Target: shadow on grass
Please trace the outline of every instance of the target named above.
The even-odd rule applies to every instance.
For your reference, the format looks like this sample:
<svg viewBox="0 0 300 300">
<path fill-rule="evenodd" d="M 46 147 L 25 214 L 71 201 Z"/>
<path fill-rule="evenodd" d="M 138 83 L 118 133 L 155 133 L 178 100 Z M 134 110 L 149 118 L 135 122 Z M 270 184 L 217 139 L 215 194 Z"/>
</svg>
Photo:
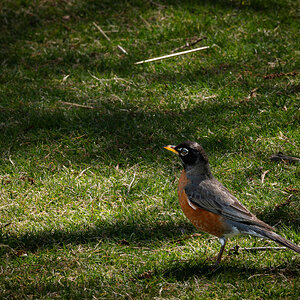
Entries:
<svg viewBox="0 0 300 300">
<path fill-rule="evenodd" d="M 104 51 L 103 47 L 87 49 L 79 51 L 70 39 L 73 34 L 82 32 L 82 26 L 88 26 L 90 38 L 96 40 L 101 36 L 91 23 L 96 22 L 107 27 L 113 23 L 121 27 L 136 28 L 137 22 L 143 24 L 142 20 L 135 21 L 139 11 L 143 14 L 149 11 L 160 11 L 177 5 L 183 10 L 187 10 L 197 15 L 203 8 L 212 9 L 217 8 L 222 14 L 228 12 L 236 14 L 236 8 L 240 11 L 246 10 L 255 11 L 265 10 L 266 15 L 275 11 L 285 5 L 276 1 L 252 0 L 247 1 L 231 0 L 233 1 L 223 0 L 194 1 L 193 5 L 188 1 L 163 1 L 161 5 L 157 3 L 138 1 L 131 3 L 120 1 L 115 1 L 113 7 L 110 1 L 80 1 L 67 5 L 64 1 L 51 3 L 45 2 L 36 5 L 30 1 L 20 2 L 7 1 L 3 6 L 1 13 L 0 24 L 5 30 L 3 41 L 3 55 L 5 63 L 11 66 L 15 70 L 16 65 L 25 67 L 20 73 L 24 77 L 28 78 L 29 69 L 37 79 L 50 77 L 54 74 L 60 75 L 64 73 L 74 73 L 74 69 L 83 74 L 88 70 L 92 72 L 110 73 L 114 71 L 121 75 L 132 74 L 136 67 L 132 63 L 145 55 L 140 48 L 135 46 L 136 42 L 132 41 L 132 45 L 128 55 L 120 59 L 110 59 L 104 58 L 106 52 L 111 52 L 113 48 L 110 43 L 103 44 L 108 46 Z M 47 49 L 47 38 L 56 38 L 60 37 L 64 42 L 57 47 L 49 49 L 47 54 L 42 55 L 38 54 L 27 55 L 26 49 L 28 41 L 34 40 L 34 49 L 38 44 Z M 10 50 L 10 46 L 21 41 L 25 42 L 24 49 Z M 123 37 L 124 33 L 120 32 L 119 36 Z M 45 40 L 39 37 L 47 36 Z M 241 64 L 239 60 L 237 67 Z"/>
<path fill-rule="evenodd" d="M 105 21 L 113 19 L 124 18 L 130 19 L 131 16 L 136 16 L 138 9 L 144 12 L 148 10 L 159 11 L 175 6 L 179 6 L 191 12 L 197 13 L 197 9 L 208 7 L 226 10 L 237 9 L 241 11 L 246 10 L 257 12 L 263 11 L 270 12 L 276 12 L 280 9 L 286 8 L 288 4 L 274 0 L 264 1 L 266 0 L 250 0 L 246 1 L 234 0 L 215 0 L 197 1 L 167 0 L 154 2 L 134 1 L 130 3 L 119 0 L 115 0 L 113 7 L 110 0 L 102 1 L 89 0 L 89 1 L 76 1 L 70 5 L 65 2 L 46 2 L 36 5 L 34 1 L 25 1 L 21 2 L 9 1 L 4 1 L 1 12 L 3 25 L 7 26 L 9 24 L 13 35 L 28 31 L 43 25 L 44 21 L 48 26 L 52 24 L 63 24 L 66 29 L 70 30 L 70 27 L 66 25 L 75 22 L 90 21 L 94 21 L 105 16 Z"/>
<path fill-rule="evenodd" d="M 225 256 L 223 260 L 218 267 L 215 267 L 213 259 L 201 259 L 191 260 L 187 262 L 171 262 L 168 266 L 154 272 L 154 274 L 158 276 L 162 276 L 169 280 L 170 279 L 174 279 L 180 281 L 185 281 L 196 276 L 199 277 L 205 277 L 210 280 L 219 278 L 220 274 L 224 281 L 224 282 L 232 278 L 247 279 L 251 276 L 258 273 L 263 274 L 271 274 L 277 275 L 285 273 L 285 275 L 293 276 L 297 276 L 298 272 L 297 270 L 297 266 L 291 266 L 290 265 L 288 269 L 289 262 L 283 262 L 280 266 L 268 267 L 254 267 L 250 265 L 241 264 L 240 260 L 236 259 L 236 261 L 232 259 L 228 262 Z"/>
<path fill-rule="evenodd" d="M 102 221 L 95 222 L 93 227 L 87 224 L 73 224 L 71 228 L 47 230 L 36 232 L 29 232 L 22 235 L 8 234 L 4 229 L 0 237 L 0 243 L 5 244 L 14 249 L 20 249 L 33 252 L 46 248 L 50 249 L 69 244 L 79 245 L 78 244 L 98 243 L 102 241 L 110 241 L 117 244 L 141 246 L 150 242 L 167 241 L 178 243 L 186 239 L 186 234 L 191 234 L 197 232 L 202 233 L 195 229 L 191 223 L 186 220 L 186 222 L 176 223 L 172 221 L 168 221 L 148 223 L 144 223 L 140 221 L 125 221 L 119 220 L 117 223 Z M 277 223 L 279 219 L 281 224 L 288 226 L 294 226 L 299 228 L 299 223 L 291 224 L 291 218 L 286 211 L 281 211 L 279 217 L 277 211 L 275 215 Z M 280 235 L 280 229 L 276 232 Z M 261 218 L 266 222 L 266 218 Z M 294 220 L 295 216 L 291 216 Z M 139 218 L 143 218 L 141 215 Z M 184 236 L 182 232 L 185 232 Z M 264 216 L 263 212 L 261 215 Z"/>
<path fill-rule="evenodd" d="M 182 230 L 193 232 L 193 226 L 189 223 L 178 223 L 168 222 L 148 224 L 118 221 L 118 223 L 106 223 L 102 221 L 91 227 L 85 224 L 75 224 L 76 228 L 64 229 L 57 229 L 34 232 L 30 232 L 23 235 L 6 234 L 2 232 L 2 238 L 0 235 L 0 242 L 13 248 L 34 252 L 40 249 L 47 248 L 51 249 L 60 246 L 70 244 L 79 245 L 77 244 L 97 243 L 104 241 L 111 241 L 118 244 L 125 245 L 132 245 L 141 246 L 142 244 L 152 242 L 164 240 L 173 240 L 182 237 Z"/>
<path fill-rule="evenodd" d="M 74 110 L 67 113 L 63 110 L 56 110 L 28 109 L 4 110 L 4 118 L 10 121 L 4 127 L 4 134 L 8 137 L 0 143 L 2 154 L 10 148 L 11 153 L 22 153 L 26 156 L 34 150 L 38 144 L 48 145 L 53 149 L 57 143 L 64 145 L 53 159 L 58 161 L 61 156 L 63 161 L 70 160 L 74 163 L 88 163 L 95 159 L 105 159 L 104 163 L 116 164 L 127 159 L 129 164 L 134 164 L 141 160 L 140 155 L 152 153 L 162 152 L 162 147 L 166 144 L 176 144 L 186 139 L 199 140 L 199 136 L 195 133 L 200 129 L 216 131 L 220 133 L 208 136 L 201 142 L 208 153 L 215 151 L 229 151 L 233 147 L 237 147 L 238 139 L 223 132 L 223 120 L 231 113 L 234 105 L 217 102 L 211 106 L 203 103 L 196 108 L 182 111 L 163 110 L 143 111 L 133 107 L 117 107 L 107 104 L 107 108 L 101 111 L 82 111 Z M 236 120 L 232 118 L 226 124 L 227 129 L 236 126 Z M 43 150 L 33 155 L 45 157 L 49 152 L 42 154 Z M 84 139 L 75 139 L 79 135 L 84 135 Z"/>
<path fill-rule="evenodd" d="M 198 298 L 203 288 L 202 284 L 209 286 L 216 286 L 223 284 L 226 286 L 238 283 L 238 287 L 245 285 L 244 281 L 255 280 L 256 276 L 268 276 L 272 275 L 272 284 L 281 282 L 283 278 L 290 281 L 296 280 L 299 273 L 297 269 L 297 265 L 292 266 L 285 262 L 280 265 L 273 268 L 244 266 L 237 263 L 223 263 L 218 269 L 214 270 L 210 264 L 204 261 L 197 260 L 186 263 L 172 263 L 153 272 L 149 271 L 130 278 L 126 278 L 116 283 L 114 276 L 110 278 L 104 277 L 96 267 L 89 273 L 72 280 L 73 276 L 59 278 L 59 280 L 50 276 L 46 280 L 44 272 L 41 275 L 43 280 L 35 281 L 26 279 L 22 283 L 22 290 L 19 291 L 18 286 L 19 282 L 11 281 L 7 281 L 4 286 L 6 287 L 3 295 L 7 297 L 13 295 L 17 292 L 17 298 L 23 295 L 38 296 L 57 297 L 77 299 L 95 298 L 108 299 L 117 298 L 134 299 L 141 295 L 145 298 L 153 299 L 159 295 L 163 298 L 162 284 L 166 285 L 169 283 L 177 288 L 183 288 L 192 289 L 188 284 L 176 286 L 177 282 L 186 282 L 190 280 L 192 285 L 195 277 L 200 286 L 195 292 L 194 297 Z M 48 266 L 53 271 L 52 263 L 45 261 L 46 271 Z M 251 286 L 261 285 L 265 286 L 267 284 L 260 281 Z M 37 266 L 29 270 L 34 273 Z M 118 295 L 118 297 L 113 297 L 110 295 Z M 215 293 L 212 289 L 211 293 Z"/>
<path fill-rule="evenodd" d="M 75 32 L 82 32 L 83 28 L 77 26 L 81 23 L 104 22 L 105 25 L 114 23 L 111 18 L 119 24 L 133 25 L 131 15 L 137 16 L 137 9 L 161 10 L 169 6 L 179 5 L 186 9 L 196 10 L 204 6 L 223 8 L 234 8 L 259 10 L 267 7 L 271 10 L 282 5 L 272 1 L 255 0 L 245 1 L 244 5 L 239 1 L 195 1 L 193 6 L 190 2 L 169 0 L 161 3 L 141 2 L 137 1 L 132 4 L 124 1 L 115 1 L 113 7 L 110 1 L 80 1 L 67 6 L 65 2 L 44 2 L 36 6 L 30 2 L 6 2 L 1 11 L 8 41 L 12 45 L 14 40 L 29 40 L 36 35 L 46 36 L 45 41 L 66 38 L 68 42 L 60 44 L 52 53 L 33 56 L 31 52 L 19 53 L 13 53 L 3 48 L 8 65 L 16 76 L 12 91 L 7 93 L 6 104 L 1 109 L 6 142 L 0 143 L 0 151 L 5 152 L 8 148 L 12 152 L 30 151 L 37 143 L 53 145 L 57 140 L 77 134 L 86 134 L 90 139 L 86 144 L 77 150 L 60 150 L 65 160 L 71 159 L 75 161 L 87 163 L 105 152 L 109 154 L 109 162 L 119 163 L 120 157 L 128 157 L 128 161 L 136 162 L 137 155 L 141 150 L 152 151 L 166 143 L 176 143 L 186 139 L 199 139 L 199 135 L 194 134 L 201 128 L 213 131 L 226 127 L 222 134 L 210 135 L 204 142 L 204 147 L 213 151 L 217 149 L 227 151 L 238 146 L 239 137 L 223 134 L 237 126 L 237 117 L 229 118 L 233 111 L 237 112 L 242 122 L 260 124 L 263 117 L 254 117 L 247 114 L 251 110 L 257 111 L 259 104 L 252 103 L 250 107 L 245 104 L 227 104 L 216 101 L 212 104 L 199 103 L 196 108 L 173 112 L 170 104 L 168 109 L 141 111 L 143 110 L 133 105 L 115 105 L 106 100 L 109 96 L 101 94 L 101 99 L 95 105 L 100 105 L 101 109 L 91 112 L 68 111 L 64 108 L 60 109 L 54 104 L 59 100 L 77 103 L 86 102 L 87 98 L 99 97 L 97 88 L 81 98 L 75 91 L 71 96 L 73 86 L 66 92 L 67 87 L 60 83 L 55 87 L 48 87 L 46 80 L 56 74 L 61 79 L 65 73 L 72 74 L 76 65 L 78 73 L 84 77 L 88 76 L 87 71 L 108 75 L 114 72 L 122 76 L 140 75 L 133 63 L 136 58 L 134 54 L 121 59 L 104 58 L 102 53 L 94 53 L 99 50 L 75 51 L 73 45 L 69 43 L 71 28 L 76 28 Z M 241 71 L 241 65 L 232 56 L 230 65 L 216 65 L 210 68 L 192 67 L 174 75 L 174 70 L 165 69 L 159 73 L 154 73 L 144 76 L 146 81 L 158 83 L 163 82 L 172 84 L 178 82 L 185 84 L 187 89 L 200 79 L 203 86 L 222 85 L 226 78 L 220 84 L 217 75 L 232 70 L 237 72 Z M 131 98 L 151 98 L 146 93 L 140 95 L 138 86 L 132 93 Z M 102 152 L 91 148 L 88 143 L 102 146 Z M 250 92 L 251 88 L 245 81 L 244 93 Z M 47 48 L 38 38 L 34 37 L 35 42 Z M 170 99 L 173 93 L 171 87 L 167 95 Z M 58 31 L 52 36 L 52 25 Z M 121 86 L 118 96 L 124 94 Z M 99 36 L 91 34 L 90 38 L 95 39 Z M 115 93 L 114 87 L 109 94 Z M 264 120 L 263 124 L 267 124 L 269 120 Z M 98 33 L 93 26 L 93 33 Z M 45 109 L 38 109 L 38 104 Z M 152 102 L 148 100 L 150 108 Z M 13 105 L 12 98 L 16 99 Z M 158 96 L 163 97 L 161 92 Z"/>
</svg>

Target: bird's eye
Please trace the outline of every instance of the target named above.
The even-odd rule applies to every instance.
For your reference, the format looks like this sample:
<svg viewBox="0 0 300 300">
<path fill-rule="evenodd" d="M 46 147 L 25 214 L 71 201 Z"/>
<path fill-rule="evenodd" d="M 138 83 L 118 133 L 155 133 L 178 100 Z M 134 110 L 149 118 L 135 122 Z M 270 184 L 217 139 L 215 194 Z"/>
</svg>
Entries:
<svg viewBox="0 0 300 300">
<path fill-rule="evenodd" d="M 181 156 L 186 156 L 189 152 L 189 150 L 185 148 L 182 148 L 180 151 Z"/>
</svg>

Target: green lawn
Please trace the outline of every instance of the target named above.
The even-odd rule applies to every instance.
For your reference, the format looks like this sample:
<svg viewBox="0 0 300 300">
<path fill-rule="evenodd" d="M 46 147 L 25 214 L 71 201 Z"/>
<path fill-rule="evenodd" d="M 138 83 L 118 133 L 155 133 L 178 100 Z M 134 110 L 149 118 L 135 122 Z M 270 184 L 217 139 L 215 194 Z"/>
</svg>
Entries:
<svg viewBox="0 0 300 300">
<path fill-rule="evenodd" d="M 213 173 L 243 203 L 262 220 L 277 228 L 277 232 L 300 245 L 299 165 L 270 161 L 269 156 L 280 151 L 288 155 L 299 156 L 300 137 L 299 132 L 299 35 L 298 2 L 290 0 L 148 1 L 4 0 L 0 6 L 0 299 L 226 299 L 297 299 L 299 295 L 300 256 L 291 251 L 273 250 L 257 252 L 233 251 L 232 247 L 277 246 L 274 242 L 247 237 L 233 239 L 228 244 L 220 268 L 214 271 L 212 265 L 220 247 L 218 240 L 204 233 L 199 234 L 184 216 L 178 204 L 176 188 L 181 166 L 174 156 L 162 147 L 167 144 L 176 144 L 188 139 L 201 143 L 209 156 Z M 136 61 L 167 54 L 186 43 L 201 37 L 207 37 L 193 47 L 210 46 L 210 49 L 153 63 L 134 65 Z M 112 41 L 105 39 L 94 23 L 102 28 Z M 127 50 L 127 56 L 117 49 L 118 44 Z"/>
</svg>

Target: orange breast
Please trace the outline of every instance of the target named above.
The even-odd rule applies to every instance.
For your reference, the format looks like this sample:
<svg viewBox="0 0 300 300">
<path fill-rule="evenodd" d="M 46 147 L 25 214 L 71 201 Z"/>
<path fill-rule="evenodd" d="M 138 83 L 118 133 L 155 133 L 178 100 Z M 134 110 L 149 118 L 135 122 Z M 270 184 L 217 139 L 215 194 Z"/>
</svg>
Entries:
<svg viewBox="0 0 300 300">
<path fill-rule="evenodd" d="M 178 192 L 179 202 L 183 211 L 186 216 L 192 223 L 196 228 L 200 230 L 219 237 L 223 236 L 227 232 L 229 228 L 224 222 L 222 217 L 218 215 L 200 208 L 189 202 L 186 194 L 184 188 L 189 182 L 189 181 L 184 170 L 183 169 L 181 176 L 179 180 L 178 188 Z"/>
</svg>

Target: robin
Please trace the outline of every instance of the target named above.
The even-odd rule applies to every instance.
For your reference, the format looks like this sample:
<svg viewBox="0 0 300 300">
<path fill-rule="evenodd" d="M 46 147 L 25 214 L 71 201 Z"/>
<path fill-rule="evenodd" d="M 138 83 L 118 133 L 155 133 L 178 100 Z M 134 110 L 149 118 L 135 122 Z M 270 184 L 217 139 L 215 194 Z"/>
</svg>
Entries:
<svg viewBox="0 0 300 300">
<path fill-rule="evenodd" d="M 293 250 L 300 254 L 300 247 L 296 245 L 274 232 L 274 228 L 260 220 L 238 201 L 212 174 L 210 168 L 207 155 L 201 145 L 195 142 L 187 141 L 175 146 L 169 145 L 164 148 L 177 154 L 181 160 L 184 168 L 181 174 L 178 185 L 178 195 L 180 204 L 183 211 L 186 216 L 197 229 L 208 233 L 218 237 L 221 244 L 221 248 L 217 257 L 216 266 L 220 263 L 221 259 L 226 243 L 227 238 L 241 234 L 270 239 Z"/>
</svg>

